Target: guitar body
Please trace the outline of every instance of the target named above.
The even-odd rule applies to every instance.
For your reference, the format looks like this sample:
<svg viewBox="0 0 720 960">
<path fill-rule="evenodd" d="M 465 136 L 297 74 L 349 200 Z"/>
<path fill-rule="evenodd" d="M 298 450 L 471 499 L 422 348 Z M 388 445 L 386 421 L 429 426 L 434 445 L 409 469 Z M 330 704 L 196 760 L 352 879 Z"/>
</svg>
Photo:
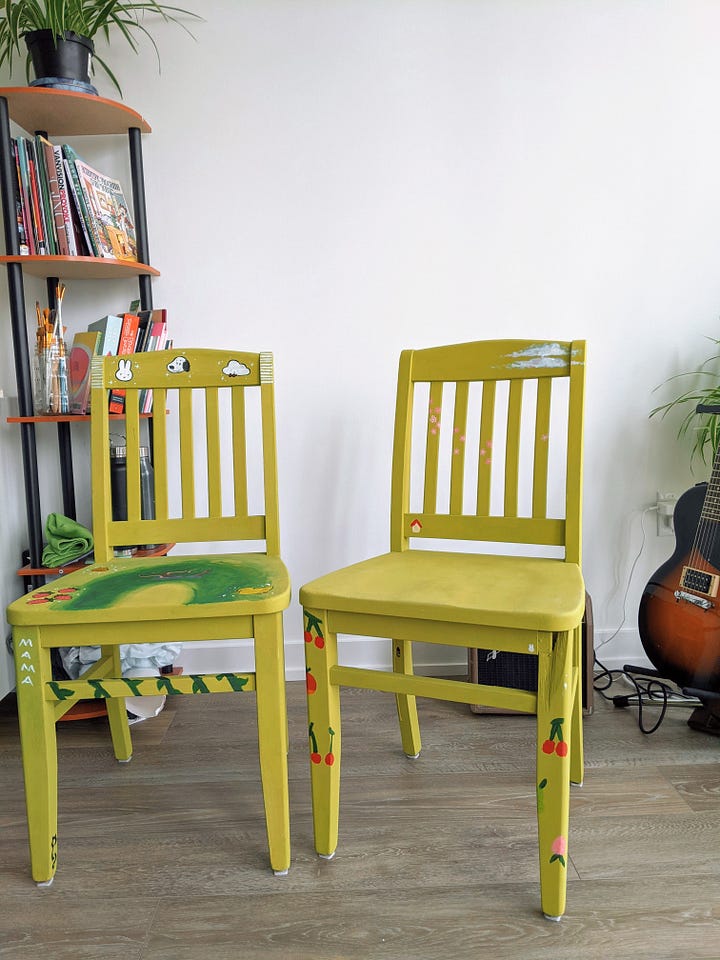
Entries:
<svg viewBox="0 0 720 960">
<path fill-rule="evenodd" d="M 685 492 L 677 502 L 674 514 L 676 544 L 674 554 L 652 575 L 641 598 L 639 614 L 639 631 L 646 654 L 661 675 L 681 685 L 714 692 L 720 689 L 720 524 L 714 521 L 710 523 L 703 517 L 708 484 L 702 483 Z"/>
</svg>

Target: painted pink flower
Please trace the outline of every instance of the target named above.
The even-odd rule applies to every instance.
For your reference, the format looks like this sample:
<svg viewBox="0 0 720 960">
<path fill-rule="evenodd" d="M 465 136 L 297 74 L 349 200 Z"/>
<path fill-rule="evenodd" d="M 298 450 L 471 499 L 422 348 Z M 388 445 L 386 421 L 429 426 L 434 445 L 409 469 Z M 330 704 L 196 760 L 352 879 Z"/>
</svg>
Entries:
<svg viewBox="0 0 720 960">
<path fill-rule="evenodd" d="M 558 836 L 553 842 L 551 848 L 552 853 L 559 856 L 564 856 L 567 851 L 567 839 L 563 836 Z"/>
</svg>

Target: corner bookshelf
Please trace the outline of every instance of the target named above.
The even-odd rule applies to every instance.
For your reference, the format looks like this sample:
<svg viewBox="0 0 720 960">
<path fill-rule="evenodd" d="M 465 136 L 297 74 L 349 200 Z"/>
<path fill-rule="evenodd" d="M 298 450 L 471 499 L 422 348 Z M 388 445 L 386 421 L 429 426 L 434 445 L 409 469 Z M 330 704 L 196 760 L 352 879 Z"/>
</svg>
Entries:
<svg viewBox="0 0 720 960">
<path fill-rule="evenodd" d="M 5 255 L 0 258 L 6 269 L 19 414 L 8 421 L 18 423 L 20 430 L 28 532 L 29 562 L 18 571 L 29 588 L 41 585 L 56 571 L 41 567 L 44 517 L 40 501 L 36 437 L 36 425 L 56 424 L 62 493 L 62 513 L 76 519 L 75 492 L 72 457 L 71 425 L 88 418 L 77 416 L 36 416 L 33 407 L 32 375 L 25 304 L 24 274 L 46 280 L 48 303 L 55 308 L 57 286 L 60 281 L 106 280 L 127 278 L 137 281 L 141 310 L 153 309 L 151 279 L 160 273 L 149 265 L 149 252 L 141 135 L 151 133 L 151 127 L 140 114 L 121 103 L 87 94 L 37 87 L 0 87 L 0 197 L 4 221 Z M 11 138 L 10 120 L 32 136 L 39 133 L 49 138 L 63 138 L 79 136 L 118 136 L 126 138 L 131 170 L 131 191 L 139 262 L 80 256 L 20 256 L 15 210 L 15 172 Z"/>
</svg>

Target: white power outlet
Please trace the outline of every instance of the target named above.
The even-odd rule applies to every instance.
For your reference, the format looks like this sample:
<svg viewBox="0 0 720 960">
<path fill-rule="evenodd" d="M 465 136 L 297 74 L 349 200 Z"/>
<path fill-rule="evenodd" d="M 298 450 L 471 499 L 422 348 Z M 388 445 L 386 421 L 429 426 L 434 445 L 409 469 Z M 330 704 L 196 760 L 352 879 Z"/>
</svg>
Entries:
<svg viewBox="0 0 720 960">
<path fill-rule="evenodd" d="M 674 493 L 662 492 L 658 491 L 657 496 L 656 508 L 657 532 L 657 536 L 674 536 L 674 526 L 673 517 L 677 499 Z"/>
</svg>

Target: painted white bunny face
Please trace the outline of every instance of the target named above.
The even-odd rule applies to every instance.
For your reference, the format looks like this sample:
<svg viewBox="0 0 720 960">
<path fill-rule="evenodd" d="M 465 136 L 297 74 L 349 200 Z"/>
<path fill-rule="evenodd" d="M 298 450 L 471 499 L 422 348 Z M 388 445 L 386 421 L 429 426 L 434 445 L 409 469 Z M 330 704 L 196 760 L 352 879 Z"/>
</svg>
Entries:
<svg viewBox="0 0 720 960">
<path fill-rule="evenodd" d="M 133 377 L 133 373 L 131 367 L 131 361 L 120 359 L 118 362 L 118 367 L 115 374 L 116 379 L 123 382 L 130 381 Z"/>
</svg>

